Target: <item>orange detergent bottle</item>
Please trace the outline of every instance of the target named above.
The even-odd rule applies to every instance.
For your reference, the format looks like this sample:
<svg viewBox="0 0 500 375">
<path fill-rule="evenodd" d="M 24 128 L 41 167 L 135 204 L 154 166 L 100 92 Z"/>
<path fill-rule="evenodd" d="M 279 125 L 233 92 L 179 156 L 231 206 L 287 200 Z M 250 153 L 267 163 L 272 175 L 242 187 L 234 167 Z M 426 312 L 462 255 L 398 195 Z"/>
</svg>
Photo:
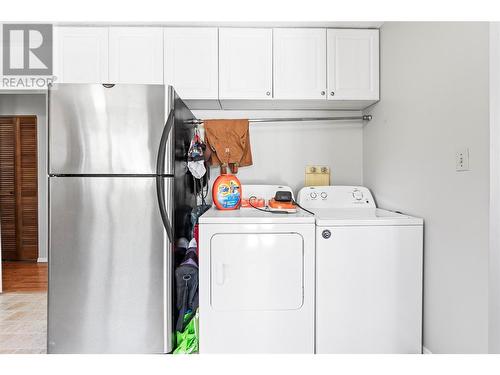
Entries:
<svg viewBox="0 0 500 375">
<path fill-rule="evenodd" d="M 219 210 L 231 210 L 238 209 L 240 205 L 241 201 L 241 185 L 239 179 L 235 175 L 229 174 L 221 174 L 214 182 L 212 189 L 212 198 L 215 205 Z"/>
</svg>

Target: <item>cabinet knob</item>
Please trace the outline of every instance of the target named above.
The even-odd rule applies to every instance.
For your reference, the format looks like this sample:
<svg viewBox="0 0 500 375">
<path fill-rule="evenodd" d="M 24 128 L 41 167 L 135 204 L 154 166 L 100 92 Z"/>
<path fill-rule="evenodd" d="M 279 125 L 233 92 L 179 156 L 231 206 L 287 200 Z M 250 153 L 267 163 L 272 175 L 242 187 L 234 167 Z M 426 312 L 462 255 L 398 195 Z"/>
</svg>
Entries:
<svg viewBox="0 0 500 375">
<path fill-rule="evenodd" d="M 321 95 L 323 96 L 327 93 L 325 91 L 321 91 Z"/>
<path fill-rule="evenodd" d="M 332 96 L 334 96 L 335 92 L 334 94 L 334 91 L 331 91 L 330 94 Z"/>
<path fill-rule="evenodd" d="M 268 96 L 270 96 L 271 92 L 270 94 L 270 91 L 267 91 L 266 94 Z"/>
</svg>

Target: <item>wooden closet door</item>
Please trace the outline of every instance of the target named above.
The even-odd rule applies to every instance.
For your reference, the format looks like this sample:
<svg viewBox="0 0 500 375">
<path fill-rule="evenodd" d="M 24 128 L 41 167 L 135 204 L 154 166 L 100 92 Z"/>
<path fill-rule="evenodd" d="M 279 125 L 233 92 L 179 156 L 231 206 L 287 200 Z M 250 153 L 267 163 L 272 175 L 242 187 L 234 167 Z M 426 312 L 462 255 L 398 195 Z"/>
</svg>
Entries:
<svg viewBox="0 0 500 375">
<path fill-rule="evenodd" d="M 37 172 L 37 129 L 35 116 L 21 116 L 19 117 L 0 117 L 0 212 L 2 243 L 2 259 L 11 260 L 38 260 L 38 217 Z"/>
<path fill-rule="evenodd" d="M 17 117 L 16 140 L 16 191 L 18 259 L 23 260 L 37 260 L 38 256 L 38 210 L 37 177 L 37 130 L 36 117 L 33 116 Z"/>
<path fill-rule="evenodd" d="M 16 228 L 16 207 L 15 184 L 15 138 L 16 118 L 0 117 L 0 214 L 1 236 L 2 259 L 17 259 Z"/>
</svg>

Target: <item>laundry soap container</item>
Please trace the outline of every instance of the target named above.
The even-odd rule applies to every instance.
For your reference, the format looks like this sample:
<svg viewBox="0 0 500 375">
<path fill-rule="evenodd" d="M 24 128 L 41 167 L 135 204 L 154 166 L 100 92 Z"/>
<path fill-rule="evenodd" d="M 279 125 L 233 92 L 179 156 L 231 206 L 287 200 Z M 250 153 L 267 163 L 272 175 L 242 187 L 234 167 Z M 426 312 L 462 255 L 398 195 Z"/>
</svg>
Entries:
<svg viewBox="0 0 500 375">
<path fill-rule="evenodd" d="M 239 209 L 241 202 L 241 184 L 239 180 L 235 175 L 229 174 L 221 174 L 214 182 L 212 189 L 212 197 L 214 205 L 220 210 L 230 210 Z"/>
</svg>

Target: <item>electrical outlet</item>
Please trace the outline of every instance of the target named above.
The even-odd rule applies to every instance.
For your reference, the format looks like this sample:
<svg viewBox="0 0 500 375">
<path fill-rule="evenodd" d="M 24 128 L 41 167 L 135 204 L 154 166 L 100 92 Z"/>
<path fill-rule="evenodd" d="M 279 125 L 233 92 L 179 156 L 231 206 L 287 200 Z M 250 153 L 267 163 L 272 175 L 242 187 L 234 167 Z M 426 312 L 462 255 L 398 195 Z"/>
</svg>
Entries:
<svg viewBox="0 0 500 375">
<path fill-rule="evenodd" d="M 467 148 L 461 148 L 463 149 L 459 149 L 456 153 L 456 171 L 466 171 L 470 170 L 469 165 L 469 149 Z"/>
<path fill-rule="evenodd" d="M 305 169 L 305 186 L 326 186 L 330 184 L 330 168 L 327 166 L 307 166 Z"/>
</svg>

